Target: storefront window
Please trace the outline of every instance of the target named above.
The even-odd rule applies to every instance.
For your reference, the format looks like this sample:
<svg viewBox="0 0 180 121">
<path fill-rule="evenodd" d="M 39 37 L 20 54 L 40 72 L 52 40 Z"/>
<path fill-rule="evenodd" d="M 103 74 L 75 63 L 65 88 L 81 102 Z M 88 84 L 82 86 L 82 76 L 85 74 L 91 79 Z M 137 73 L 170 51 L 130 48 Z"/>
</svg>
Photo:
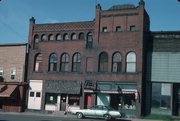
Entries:
<svg viewBox="0 0 180 121">
<path fill-rule="evenodd" d="M 46 96 L 46 104 L 56 104 L 57 102 L 57 94 L 55 94 L 47 93 Z"/>
<path fill-rule="evenodd" d="M 69 105 L 78 106 L 79 104 L 80 97 L 77 95 L 70 95 L 69 98 Z"/>
<path fill-rule="evenodd" d="M 133 94 L 124 94 L 122 97 L 122 102 L 121 106 L 122 104 L 122 109 L 136 109 L 135 102 L 135 95 Z"/>
<path fill-rule="evenodd" d="M 171 99 L 171 84 L 157 83 L 152 83 L 152 104 L 151 108 L 152 108 L 151 112 L 153 113 L 153 112 L 157 113 L 159 109 L 159 113 L 162 113 L 163 112 L 167 114 L 168 110 L 170 111 Z"/>
</svg>

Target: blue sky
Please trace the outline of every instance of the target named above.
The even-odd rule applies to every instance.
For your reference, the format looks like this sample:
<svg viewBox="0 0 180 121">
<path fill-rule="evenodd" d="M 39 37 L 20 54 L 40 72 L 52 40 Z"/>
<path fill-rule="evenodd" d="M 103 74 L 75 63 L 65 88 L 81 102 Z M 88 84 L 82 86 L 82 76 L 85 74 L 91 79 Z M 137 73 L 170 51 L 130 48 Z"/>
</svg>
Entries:
<svg viewBox="0 0 180 121">
<path fill-rule="evenodd" d="M 31 17 L 35 17 L 37 24 L 48 23 L 58 23 L 69 22 L 90 21 L 95 18 L 95 4 L 100 3 L 103 10 L 109 9 L 111 6 L 121 4 L 133 4 L 137 7 L 139 0 L 1 0 L 0 5 L 0 44 L 9 43 L 23 43 L 28 42 L 29 20 Z M 180 3 L 176 0 L 145 0 L 145 7 L 150 17 L 151 25 L 151 31 L 180 31 Z"/>
</svg>

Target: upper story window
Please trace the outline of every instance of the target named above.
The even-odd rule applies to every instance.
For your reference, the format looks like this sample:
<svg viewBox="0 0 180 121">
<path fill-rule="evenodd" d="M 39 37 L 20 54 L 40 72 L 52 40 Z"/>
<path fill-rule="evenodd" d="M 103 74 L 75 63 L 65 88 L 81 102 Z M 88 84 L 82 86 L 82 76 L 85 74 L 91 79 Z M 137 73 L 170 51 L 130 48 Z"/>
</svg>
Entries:
<svg viewBox="0 0 180 121">
<path fill-rule="evenodd" d="M 108 70 L 108 54 L 106 52 L 102 52 L 99 56 L 99 69 L 98 67 L 99 72 L 107 72 Z"/>
<path fill-rule="evenodd" d="M 42 54 L 37 54 L 35 57 L 34 67 L 34 71 L 40 71 L 42 68 L 42 62 L 43 58 L 42 60 Z"/>
<path fill-rule="evenodd" d="M 132 32 L 136 31 L 136 27 L 137 26 L 133 25 L 131 26 L 130 27 L 130 31 Z"/>
<path fill-rule="evenodd" d="M 44 33 L 41 37 L 41 40 L 44 41 L 46 40 L 46 35 Z"/>
<path fill-rule="evenodd" d="M 57 69 L 57 61 L 58 59 L 56 54 L 54 53 L 50 55 L 49 60 L 49 71 L 56 71 Z"/>
<path fill-rule="evenodd" d="M 81 65 L 81 54 L 79 53 L 75 53 L 73 57 L 73 62 L 72 71 L 75 72 L 80 72 L 81 68 L 80 69 Z"/>
<path fill-rule="evenodd" d="M 63 37 L 63 40 L 69 40 L 69 37 L 67 33 L 65 33 Z"/>
<path fill-rule="evenodd" d="M 40 36 L 36 35 L 34 37 L 34 43 L 38 43 L 39 41 L 39 37 Z"/>
<path fill-rule="evenodd" d="M 71 40 L 76 40 L 77 38 L 77 36 L 74 32 L 71 36 Z"/>
<path fill-rule="evenodd" d="M 116 28 L 116 32 L 122 32 L 122 30 L 121 26 L 117 26 Z"/>
<path fill-rule="evenodd" d="M 120 53 L 118 52 L 114 54 L 112 60 L 112 72 L 121 72 L 122 68 L 122 58 Z"/>
<path fill-rule="evenodd" d="M 48 40 L 54 40 L 54 37 L 51 33 L 48 38 Z"/>
<path fill-rule="evenodd" d="M 61 40 L 62 38 L 61 39 L 61 34 L 57 34 L 56 36 L 56 40 Z"/>
<path fill-rule="evenodd" d="M 107 27 L 103 27 L 102 30 L 102 32 L 107 32 L 107 30 L 108 32 Z"/>
<path fill-rule="evenodd" d="M 11 80 L 14 80 L 16 75 L 16 69 L 12 69 L 11 71 L 11 75 L 10 76 Z"/>
<path fill-rule="evenodd" d="M 79 36 L 79 40 L 84 40 L 85 36 L 84 38 L 84 33 L 80 33 Z"/>
<path fill-rule="evenodd" d="M 67 53 L 63 53 L 65 54 L 62 54 L 61 58 L 61 62 L 59 63 L 61 63 L 60 67 L 60 71 L 63 72 L 67 72 L 69 69 L 69 55 Z"/>
<path fill-rule="evenodd" d="M 92 32 L 89 32 L 87 35 L 86 48 L 92 48 L 93 40 L 92 36 Z"/>
<path fill-rule="evenodd" d="M 0 76 L 3 76 L 3 69 L 4 68 L 0 67 Z"/>
<path fill-rule="evenodd" d="M 136 72 L 136 56 L 135 52 L 129 52 L 126 57 L 126 72 Z"/>
</svg>

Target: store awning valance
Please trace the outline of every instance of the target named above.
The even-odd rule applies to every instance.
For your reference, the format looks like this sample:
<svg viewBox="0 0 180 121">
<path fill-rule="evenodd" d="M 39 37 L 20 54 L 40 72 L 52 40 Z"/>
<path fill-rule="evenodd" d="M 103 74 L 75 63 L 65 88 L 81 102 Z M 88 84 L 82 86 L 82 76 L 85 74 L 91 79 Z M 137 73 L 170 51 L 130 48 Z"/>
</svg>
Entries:
<svg viewBox="0 0 180 121">
<path fill-rule="evenodd" d="M 45 83 L 45 92 L 48 93 L 54 93 L 69 94 L 80 94 L 81 88 L 81 82 L 77 81 L 63 80 L 46 80 Z"/>
<path fill-rule="evenodd" d="M 0 97 L 11 97 L 17 86 L 18 85 L 5 85 L 3 86 L 1 84 L 1 87 L 3 87 L 7 86 L 6 87 L 5 91 L 4 88 L 1 92 L 0 90 Z"/>
</svg>

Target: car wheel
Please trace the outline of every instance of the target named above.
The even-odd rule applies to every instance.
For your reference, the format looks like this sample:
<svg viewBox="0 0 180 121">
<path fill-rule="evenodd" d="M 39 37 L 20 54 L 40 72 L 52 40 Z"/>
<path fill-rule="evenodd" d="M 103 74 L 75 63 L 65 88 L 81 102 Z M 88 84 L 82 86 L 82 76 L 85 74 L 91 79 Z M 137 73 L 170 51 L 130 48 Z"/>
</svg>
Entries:
<svg viewBox="0 0 180 121">
<path fill-rule="evenodd" d="M 83 114 L 81 113 L 77 113 L 77 118 L 82 119 L 83 118 Z"/>
<path fill-rule="evenodd" d="M 106 114 L 104 116 L 105 121 L 106 120 L 111 120 L 112 117 L 110 116 L 112 115 Z"/>
</svg>

